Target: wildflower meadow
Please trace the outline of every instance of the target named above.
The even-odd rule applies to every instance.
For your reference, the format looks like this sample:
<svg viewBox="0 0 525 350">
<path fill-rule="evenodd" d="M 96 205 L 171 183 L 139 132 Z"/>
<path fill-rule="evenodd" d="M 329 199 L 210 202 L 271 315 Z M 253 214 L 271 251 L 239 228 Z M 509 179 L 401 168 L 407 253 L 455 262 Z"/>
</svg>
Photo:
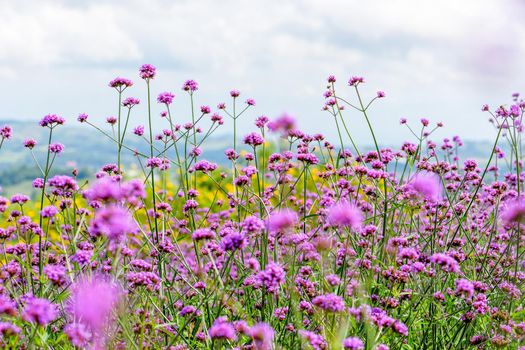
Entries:
<svg viewBox="0 0 525 350">
<path fill-rule="evenodd" d="M 516 93 L 504 105 L 479 107 L 494 126 L 494 139 L 483 161 L 462 158 L 460 137 L 433 141 L 433 132 L 444 125 L 428 119 L 392 121 L 392 128 L 408 128 L 413 138 L 394 149 L 385 148 L 374 132 L 374 107 L 389 100 L 383 91 L 369 91 L 366 79 L 357 75 L 343 82 L 330 75 L 325 83 L 323 114 L 337 132 L 335 140 L 302 132 L 298 121 L 289 115 L 265 117 L 256 108 L 256 101 L 235 90 L 224 93 L 225 101 L 207 106 L 198 93 L 206 87 L 188 79 L 171 92 L 156 84 L 157 69 L 144 63 L 133 78 L 108 77 L 107 93 L 115 97 L 106 120 L 83 113 L 73 118 L 48 113 L 38 121 L 47 134 L 44 155 L 37 154 L 37 140 L 28 137 L 19 147 L 32 154 L 41 176 L 32 181 L 34 197 L 21 193 L 7 196 L 0 191 L 0 344 L 3 349 L 316 349 L 385 350 L 408 349 L 525 349 L 525 314 L 523 298 L 525 274 L 524 239 L 525 208 L 522 135 L 525 104 Z M 60 141 L 63 124 L 75 123 L 114 144 L 113 161 L 85 179 L 76 172 L 54 175 L 53 166 L 66 147 Z M 206 160 L 207 141 L 223 127 L 226 119 L 234 125 L 221 162 Z M 367 123 L 371 149 L 354 141 L 352 122 L 358 119 Z M 15 133 L 25 132 L 0 125 L 0 154 Z M 132 154 L 139 175 L 130 176 L 123 155 Z M 189 101 L 190 110 L 176 115 L 171 111 L 179 100 Z M 253 120 L 252 131 L 237 127 L 240 118 Z M 134 86 L 144 84 L 146 96 L 134 96 Z M 141 141 L 146 151 L 128 146 L 131 139 Z M 144 116 L 133 114 L 138 104 L 148 107 Z"/>
</svg>

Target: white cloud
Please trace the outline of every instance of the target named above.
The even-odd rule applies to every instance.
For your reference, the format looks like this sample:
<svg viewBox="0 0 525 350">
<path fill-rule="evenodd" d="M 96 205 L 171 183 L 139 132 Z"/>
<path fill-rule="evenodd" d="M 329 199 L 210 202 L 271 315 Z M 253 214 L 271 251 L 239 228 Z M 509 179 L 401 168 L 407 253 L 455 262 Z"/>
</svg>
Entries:
<svg viewBox="0 0 525 350">
<path fill-rule="evenodd" d="M 103 63 L 139 59 L 141 55 L 138 44 L 131 39 L 125 29 L 120 27 L 116 20 L 117 13 L 114 8 L 104 5 L 93 5 L 86 9 L 72 8 L 56 3 L 35 2 L 31 7 L 20 6 L 18 2 L 6 2 L 0 13 L 0 48 L 0 62 L 5 66 L 15 67 L 22 69 L 27 66 L 45 66 L 86 62 Z"/>
<path fill-rule="evenodd" d="M 479 105 L 489 98 L 496 104 L 515 89 L 525 88 L 519 77 L 525 73 L 520 61 L 525 53 L 525 26 L 519 17 L 518 0 L 412 1 L 307 0 L 290 2 L 267 0 L 242 1 L 224 0 L 174 1 L 156 0 L 96 1 L 82 2 L 70 0 L 40 1 L 0 1 L 0 76 L 10 80 L 10 89 L 5 94 L 25 94 L 28 80 L 35 79 L 34 70 L 38 70 L 40 79 L 54 76 L 84 82 L 84 87 L 74 91 L 63 91 L 66 82 L 34 84 L 47 87 L 37 93 L 43 96 L 66 94 L 70 101 L 57 101 L 76 109 L 87 90 L 94 101 L 103 101 L 107 91 L 85 86 L 109 79 L 115 74 L 135 74 L 136 68 L 143 60 L 158 65 L 166 88 L 179 88 L 182 80 L 195 76 L 207 84 L 199 91 L 213 101 L 223 100 L 228 88 L 239 87 L 260 101 L 261 112 L 274 113 L 289 109 L 303 116 L 303 126 L 317 128 L 325 76 L 333 72 L 342 81 L 355 74 L 366 75 L 368 93 L 372 95 L 377 87 L 387 90 L 386 107 L 377 112 L 395 122 L 401 116 L 434 115 L 448 123 L 452 132 L 464 130 L 469 125 L 477 125 Z M 379 126 L 386 139 L 398 140 L 399 136 L 391 134 L 392 126 L 383 119 Z M 23 106 L 24 114 L 41 114 L 42 105 Z M 14 102 L 4 106 L 10 115 L 17 115 L 21 107 Z M 489 128 L 479 127 L 481 131 L 472 137 L 487 137 Z M 46 111 L 59 108 L 47 100 Z M 324 131 L 333 132 L 327 122 Z M 93 109 L 102 110 L 106 106 L 96 105 Z"/>
</svg>

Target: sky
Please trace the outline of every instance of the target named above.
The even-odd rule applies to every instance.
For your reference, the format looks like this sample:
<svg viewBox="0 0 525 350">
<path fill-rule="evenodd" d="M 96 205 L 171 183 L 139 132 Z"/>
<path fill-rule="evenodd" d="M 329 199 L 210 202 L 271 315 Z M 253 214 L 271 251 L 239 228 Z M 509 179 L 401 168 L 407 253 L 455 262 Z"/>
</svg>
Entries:
<svg viewBox="0 0 525 350">
<path fill-rule="evenodd" d="M 378 89 L 386 92 L 386 98 L 379 101 L 370 110 L 371 121 L 381 142 L 390 144 L 409 140 L 412 135 L 398 123 L 402 116 L 415 125 L 422 117 L 446 124 L 436 138 L 458 135 L 465 139 L 488 140 L 496 135 L 480 107 L 485 103 L 494 106 L 511 102 L 511 93 L 525 91 L 525 21 L 525 2 L 518 0 L 373 0 L 313 0 L 293 1 L 256 0 L 246 1 L 182 0 L 48 1 L 0 0 L 0 120 L 37 120 L 47 113 L 61 114 L 72 124 L 80 112 L 88 113 L 91 119 L 102 124 L 105 118 L 116 113 L 117 103 L 115 92 L 106 85 L 113 77 L 122 76 L 135 80 L 135 85 L 126 92 L 145 101 L 145 85 L 138 77 L 138 68 L 143 62 L 157 66 L 158 76 L 152 84 L 153 95 L 166 90 L 177 94 L 173 110 L 178 121 L 188 121 L 188 98 L 180 88 L 186 79 L 195 79 L 201 86 L 196 97 L 197 104 L 215 106 L 221 101 L 230 102 L 228 92 L 232 89 L 240 89 L 242 98 L 254 98 L 258 105 L 241 118 L 242 131 L 247 130 L 258 115 L 274 118 L 285 112 L 294 116 L 303 130 L 310 133 L 322 132 L 331 137 L 336 136 L 334 118 L 321 110 L 327 75 L 334 74 L 337 78 L 338 90 L 346 99 L 355 100 L 354 91 L 347 86 L 348 78 L 355 75 L 366 78 L 361 88 L 363 96 L 373 97 Z M 360 144 L 370 144 L 371 140 L 362 116 L 348 110 L 345 117 L 352 133 Z M 144 124 L 145 108 L 142 104 L 135 112 L 131 124 Z M 231 132 L 231 124 L 228 120 L 222 132 Z M 156 127 L 162 127 L 162 120 L 156 116 Z M 155 116 L 162 110 L 155 106 Z"/>
</svg>

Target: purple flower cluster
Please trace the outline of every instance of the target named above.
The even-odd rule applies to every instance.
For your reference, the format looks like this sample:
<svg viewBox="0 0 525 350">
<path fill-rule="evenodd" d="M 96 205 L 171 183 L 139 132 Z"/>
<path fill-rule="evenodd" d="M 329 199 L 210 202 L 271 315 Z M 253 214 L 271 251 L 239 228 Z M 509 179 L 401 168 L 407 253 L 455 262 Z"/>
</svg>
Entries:
<svg viewBox="0 0 525 350">
<path fill-rule="evenodd" d="M 37 163 L 33 170 L 39 175 L 23 195 L 9 188 L 0 196 L 0 348 L 38 348 L 123 349 L 135 344 L 140 348 L 195 349 L 222 348 L 267 350 L 278 349 L 359 349 L 496 348 L 520 349 L 525 339 L 523 308 L 525 297 L 525 248 L 523 230 L 525 218 L 523 144 L 525 101 L 516 93 L 511 102 L 492 111 L 486 107 L 499 138 L 485 160 L 462 159 L 463 140 L 455 135 L 437 141 L 433 132 L 444 125 L 422 117 L 413 126 L 405 117 L 400 122 L 414 137 L 396 148 L 386 147 L 376 138 L 372 150 L 355 145 L 346 108 L 373 128 L 371 104 L 383 101 L 384 91 L 365 92 L 364 77 L 351 76 L 345 89 L 336 90 L 336 76 L 328 76 L 322 108 L 340 135 L 334 143 L 324 136 L 300 130 L 298 121 L 286 114 L 276 118 L 252 115 L 255 99 L 241 99 L 239 90 L 230 90 L 228 103 L 197 103 L 198 83 L 188 79 L 181 88 L 188 93 L 189 113 L 171 110 L 175 95 L 166 91 L 151 97 L 151 91 L 158 91 L 155 66 L 144 64 L 137 75 L 147 82 L 146 96 L 141 97 L 148 118 L 132 126 L 128 122 L 137 118 L 139 99 L 122 94 L 134 85 L 129 79 L 115 78 L 108 85 L 117 90 L 118 109 L 101 121 L 81 113 L 77 119 L 113 143 L 114 158 L 91 175 L 75 168 L 58 175 L 64 145 L 56 141 L 62 131 L 53 129 L 65 120 L 51 113 L 39 122 L 48 142 L 38 147 L 34 138 L 26 138 L 23 144 Z M 213 137 L 228 116 L 233 122 L 233 142 L 217 152 Z M 15 136 L 9 126 L 0 128 L 0 145 Z M 254 131 L 238 129 L 240 118 L 253 118 Z M 163 123 L 161 130 L 153 130 L 156 123 Z"/>
</svg>

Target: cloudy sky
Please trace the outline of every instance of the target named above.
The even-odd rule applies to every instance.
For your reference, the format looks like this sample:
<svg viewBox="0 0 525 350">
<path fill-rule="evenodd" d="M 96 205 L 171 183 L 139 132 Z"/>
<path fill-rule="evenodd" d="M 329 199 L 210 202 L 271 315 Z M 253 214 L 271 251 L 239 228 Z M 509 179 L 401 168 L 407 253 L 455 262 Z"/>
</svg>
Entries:
<svg viewBox="0 0 525 350">
<path fill-rule="evenodd" d="M 144 86 L 137 76 L 137 68 L 143 62 L 158 66 L 158 76 L 153 85 L 154 93 L 170 90 L 177 94 L 175 112 L 179 120 L 187 120 L 187 97 L 179 90 L 183 81 L 192 78 L 199 82 L 198 103 L 212 105 L 227 100 L 229 89 L 238 88 L 244 97 L 254 97 L 258 106 L 242 120 L 247 127 L 257 115 L 265 114 L 272 118 L 286 111 L 293 114 L 306 131 L 334 134 L 334 124 L 331 116 L 321 111 L 326 76 L 336 74 L 342 93 L 354 98 L 345 83 L 352 74 L 365 76 L 364 95 L 374 96 L 376 90 L 384 90 L 388 96 L 370 112 L 379 136 L 385 143 L 400 142 L 411 136 L 397 124 L 403 116 L 414 122 L 422 117 L 444 122 L 446 126 L 440 137 L 459 134 L 466 139 L 490 139 L 494 133 L 480 109 L 483 103 L 494 105 L 509 102 L 511 93 L 525 90 L 525 23 L 522 18 L 525 8 L 520 0 L 402 0 L 366 1 L 352 0 L 254 1 L 206 0 L 26 1 L 0 0 L 0 119 L 24 119 L 35 120 L 48 113 L 61 114 L 73 123 L 78 112 L 87 112 L 94 121 L 115 114 L 115 93 L 106 86 L 109 80 L 118 75 L 133 79 L 137 83 L 128 93 L 144 99 Z M 361 143 L 369 143 L 369 136 L 359 115 L 348 113 L 349 125 Z M 140 124 L 144 109 L 138 109 L 133 123 Z"/>
</svg>

